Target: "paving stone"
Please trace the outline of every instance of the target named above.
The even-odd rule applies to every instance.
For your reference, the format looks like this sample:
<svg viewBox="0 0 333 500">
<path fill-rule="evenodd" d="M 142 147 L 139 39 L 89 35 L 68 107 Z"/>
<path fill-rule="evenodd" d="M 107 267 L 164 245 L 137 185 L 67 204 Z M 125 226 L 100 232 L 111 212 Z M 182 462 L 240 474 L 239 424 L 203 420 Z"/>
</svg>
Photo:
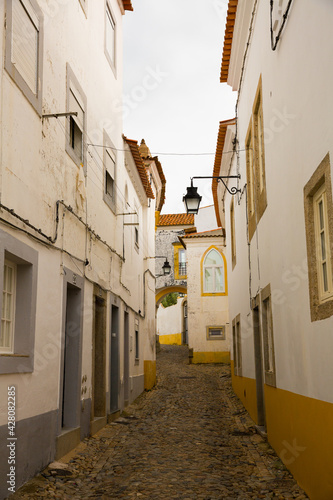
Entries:
<svg viewBox="0 0 333 500">
<path fill-rule="evenodd" d="M 128 406 L 119 419 L 103 428 L 98 434 L 80 444 L 77 454 L 72 455 L 64 467 L 72 476 L 61 476 L 57 466 L 58 475 L 53 478 L 48 469 L 28 483 L 12 496 L 10 500 L 23 499 L 35 500 L 46 498 L 111 500 L 115 499 L 166 500 L 200 500 L 295 499 L 304 500 L 308 498 L 300 488 L 264 439 L 255 433 L 254 424 L 231 388 L 230 366 L 226 365 L 188 365 L 188 348 L 177 346 L 162 346 L 157 361 L 157 371 L 158 383 L 154 389 L 141 395 L 132 405 Z M 33 482 L 33 495 L 28 487 Z M 59 462 L 66 463 L 66 457 Z"/>
</svg>

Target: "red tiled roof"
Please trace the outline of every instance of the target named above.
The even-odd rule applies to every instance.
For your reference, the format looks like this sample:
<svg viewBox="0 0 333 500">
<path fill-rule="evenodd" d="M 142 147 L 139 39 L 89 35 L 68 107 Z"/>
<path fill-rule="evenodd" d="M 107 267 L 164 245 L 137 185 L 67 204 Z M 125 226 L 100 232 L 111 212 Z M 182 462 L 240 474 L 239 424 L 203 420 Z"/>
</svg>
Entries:
<svg viewBox="0 0 333 500">
<path fill-rule="evenodd" d="M 225 234 L 225 232 L 223 228 L 218 228 L 214 230 L 212 230 L 201 232 L 197 232 L 189 234 L 184 235 L 181 237 L 182 239 L 191 238 L 206 238 L 220 236 L 224 236 Z"/>
<path fill-rule="evenodd" d="M 132 0 L 122 0 L 123 6 L 125 11 L 126 10 L 133 11 L 133 7 L 131 1 Z"/>
<path fill-rule="evenodd" d="M 229 68 L 231 53 L 235 21 L 237 12 L 238 0 L 229 0 L 225 33 L 223 50 L 221 71 L 220 80 L 221 83 L 226 83 L 228 79 Z"/>
<path fill-rule="evenodd" d="M 162 167 L 162 166 L 157 156 L 153 158 L 155 162 L 159 175 L 162 184 L 160 201 L 158 207 L 156 207 L 156 210 L 160 212 L 163 206 L 165 201 L 166 181 Z"/>
<path fill-rule="evenodd" d="M 178 236 L 178 238 L 181 243 L 186 250 L 186 243 L 184 240 L 191 238 L 191 239 L 200 238 L 220 237 L 225 237 L 225 232 L 224 228 L 218 228 L 218 229 L 202 232 L 195 232 L 190 234 L 186 234 L 182 236 Z"/>
<path fill-rule="evenodd" d="M 188 225 L 193 225 L 194 223 L 194 214 L 190 214 L 182 213 L 180 214 L 166 214 L 160 215 L 159 219 L 158 226 L 167 226 Z"/>
<path fill-rule="evenodd" d="M 220 176 L 220 171 L 221 163 L 227 129 L 228 126 L 235 124 L 235 119 L 230 120 L 220 121 L 217 143 L 213 173 L 213 176 Z M 217 179 L 212 179 L 212 189 L 214 204 L 215 212 L 218 226 L 222 227 L 218 206 L 218 200 L 217 193 L 218 183 Z"/>
<path fill-rule="evenodd" d="M 147 197 L 153 199 L 155 198 L 154 194 L 152 190 L 142 158 L 139 151 L 138 143 L 137 141 L 128 139 L 124 136 L 123 137 L 127 143 L 130 149 L 133 158 L 137 168 L 141 181 L 146 193 Z"/>
</svg>

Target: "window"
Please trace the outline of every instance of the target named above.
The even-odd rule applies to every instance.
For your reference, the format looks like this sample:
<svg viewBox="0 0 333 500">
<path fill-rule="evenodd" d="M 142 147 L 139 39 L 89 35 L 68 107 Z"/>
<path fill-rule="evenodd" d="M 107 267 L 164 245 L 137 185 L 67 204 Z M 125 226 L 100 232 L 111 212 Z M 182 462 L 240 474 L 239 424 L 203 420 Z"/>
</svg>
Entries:
<svg viewBox="0 0 333 500">
<path fill-rule="evenodd" d="M 37 285 L 37 271 L 38 253 L 4 231 L 0 230 L 0 282 L 2 286 L 2 292 L 0 296 L 2 314 L 1 319 L 0 342 L 0 374 L 33 372 L 33 366 Z"/>
<path fill-rule="evenodd" d="M 262 307 L 262 325 L 263 337 L 264 359 L 265 382 L 267 385 L 276 386 L 275 362 L 274 349 L 273 330 L 272 313 L 271 306 L 270 285 L 269 285 L 263 289 L 261 293 Z"/>
<path fill-rule="evenodd" d="M 231 202 L 230 209 L 230 223 L 231 243 L 232 264 L 233 269 L 235 267 L 236 263 L 236 250 L 235 229 L 235 218 L 234 203 L 234 199 L 233 197 Z"/>
<path fill-rule="evenodd" d="M 179 271 L 179 275 L 186 276 L 186 256 L 185 249 L 179 249 L 178 252 L 178 259 Z"/>
<path fill-rule="evenodd" d="M 177 243 L 173 243 L 174 261 L 174 276 L 176 280 L 182 280 L 186 279 L 187 270 L 186 261 L 186 251 L 182 245 L 183 244 Z"/>
<path fill-rule="evenodd" d="M 5 68 L 8 72 L 25 96 L 41 116 L 42 110 L 42 86 L 41 82 L 42 76 L 43 32 L 43 18 L 42 13 L 35 0 L 6 0 L 7 15 Z"/>
<path fill-rule="evenodd" d="M 248 129 L 246 140 L 246 157 L 247 179 L 247 204 L 249 231 L 249 239 L 251 240 L 257 226 L 267 206 L 266 184 L 265 173 L 264 133 L 262 102 L 262 83 L 260 78 L 254 103 L 253 110 Z"/>
<path fill-rule="evenodd" d="M 113 14 L 112 13 L 110 5 L 108 0 L 107 0 L 106 5 L 106 10 L 105 33 L 105 52 L 108 60 L 114 71 L 116 64 L 116 26 Z"/>
<path fill-rule="evenodd" d="M 140 241 L 140 222 L 139 211 L 135 202 L 134 203 L 134 211 L 136 214 L 136 218 L 135 215 L 132 223 L 134 228 L 134 238 L 135 248 L 137 251 L 138 252 L 139 251 Z"/>
<path fill-rule="evenodd" d="M 332 272 L 331 257 L 328 223 L 328 218 L 327 203 L 326 188 L 324 183 L 315 194 L 313 198 L 314 208 L 314 224 L 315 228 L 316 250 L 317 271 L 318 281 L 319 302 L 322 303 L 331 298 L 333 294 Z"/>
<path fill-rule="evenodd" d="M 85 163 L 85 138 L 84 140 L 86 126 L 85 124 L 86 118 L 85 114 L 86 104 L 86 98 L 82 90 L 69 65 L 67 65 L 67 112 L 76 113 L 68 117 L 68 139 L 66 145 L 66 151 L 72 159 L 78 166 Z"/>
<path fill-rule="evenodd" d="M 233 352 L 234 370 L 234 374 L 238 376 L 242 376 L 242 365 L 241 342 L 241 334 L 240 315 L 238 315 L 232 322 L 233 345 Z"/>
<path fill-rule="evenodd" d="M 105 146 L 103 154 L 104 168 L 104 194 L 103 198 L 107 205 L 115 212 L 116 208 L 116 151 L 112 143 L 104 131 L 104 144 Z"/>
<path fill-rule="evenodd" d="M 210 248 L 207 252 L 204 257 L 203 264 L 203 295 L 218 294 L 222 295 L 226 295 L 226 277 L 225 268 L 226 270 L 225 258 L 221 252 L 214 248 Z"/>
<path fill-rule="evenodd" d="M 6 260 L 4 264 L 3 279 L 2 315 L 1 320 L 0 348 L 0 352 L 13 353 L 13 340 L 14 330 L 15 312 L 16 290 L 16 264 Z"/>
<path fill-rule="evenodd" d="M 311 316 L 312 321 L 322 320 L 333 315 L 333 275 L 332 271 L 333 267 L 332 259 L 333 225 L 333 211 L 330 158 L 328 153 L 304 188 L 304 200 L 305 224 L 307 247 L 310 304 Z"/>
<path fill-rule="evenodd" d="M 208 326 L 207 329 L 207 340 L 225 340 L 225 326 Z"/>
</svg>

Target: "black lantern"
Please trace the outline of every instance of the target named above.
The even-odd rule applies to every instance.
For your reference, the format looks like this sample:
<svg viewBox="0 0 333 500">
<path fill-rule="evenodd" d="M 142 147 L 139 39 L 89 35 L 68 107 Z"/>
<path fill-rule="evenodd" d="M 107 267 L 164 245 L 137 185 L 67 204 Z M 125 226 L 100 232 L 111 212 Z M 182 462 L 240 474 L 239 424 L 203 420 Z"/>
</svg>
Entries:
<svg viewBox="0 0 333 500">
<path fill-rule="evenodd" d="M 171 272 L 171 267 L 167 259 L 166 259 L 162 267 L 163 273 L 163 275 L 169 275 Z"/>
<path fill-rule="evenodd" d="M 191 186 L 187 188 L 187 194 L 183 196 L 183 201 L 185 205 L 187 214 L 198 214 L 200 204 L 202 197 L 197 192 L 197 187 L 193 187 L 193 181 L 191 178 Z"/>
</svg>

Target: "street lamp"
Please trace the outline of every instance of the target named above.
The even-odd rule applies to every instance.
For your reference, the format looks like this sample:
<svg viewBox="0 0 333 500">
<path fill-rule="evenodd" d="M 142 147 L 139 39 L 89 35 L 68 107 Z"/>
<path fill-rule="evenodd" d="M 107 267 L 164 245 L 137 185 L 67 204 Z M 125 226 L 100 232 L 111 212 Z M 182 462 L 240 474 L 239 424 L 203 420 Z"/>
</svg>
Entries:
<svg viewBox="0 0 333 500">
<path fill-rule="evenodd" d="M 163 273 L 164 276 L 169 275 L 171 272 L 171 266 L 168 261 L 167 259 L 166 259 L 162 267 Z"/>
<path fill-rule="evenodd" d="M 197 192 L 197 187 L 193 187 L 193 178 L 191 178 L 191 186 L 187 188 L 187 194 L 183 197 L 183 201 L 185 205 L 187 214 L 197 214 L 199 209 L 200 204 L 202 197 Z"/>
<path fill-rule="evenodd" d="M 169 275 L 171 272 L 171 266 L 168 261 L 166 256 L 155 256 L 153 257 L 145 257 L 145 260 L 149 259 L 164 258 L 165 258 L 165 261 L 162 267 L 163 273 L 162 275 L 159 275 L 155 277 L 165 276 Z"/>
<path fill-rule="evenodd" d="M 239 192 L 241 192 L 241 190 L 235 187 L 228 188 L 227 184 L 225 183 L 224 179 L 235 178 L 240 179 L 240 174 L 233 176 L 199 176 L 191 178 L 191 186 L 187 188 L 187 194 L 183 196 L 183 201 L 185 205 L 187 214 L 197 214 L 199 210 L 200 203 L 202 198 L 197 192 L 197 187 L 193 187 L 193 179 L 215 179 L 222 182 L 229 194 L 234 195 Z"/>
</svg>

